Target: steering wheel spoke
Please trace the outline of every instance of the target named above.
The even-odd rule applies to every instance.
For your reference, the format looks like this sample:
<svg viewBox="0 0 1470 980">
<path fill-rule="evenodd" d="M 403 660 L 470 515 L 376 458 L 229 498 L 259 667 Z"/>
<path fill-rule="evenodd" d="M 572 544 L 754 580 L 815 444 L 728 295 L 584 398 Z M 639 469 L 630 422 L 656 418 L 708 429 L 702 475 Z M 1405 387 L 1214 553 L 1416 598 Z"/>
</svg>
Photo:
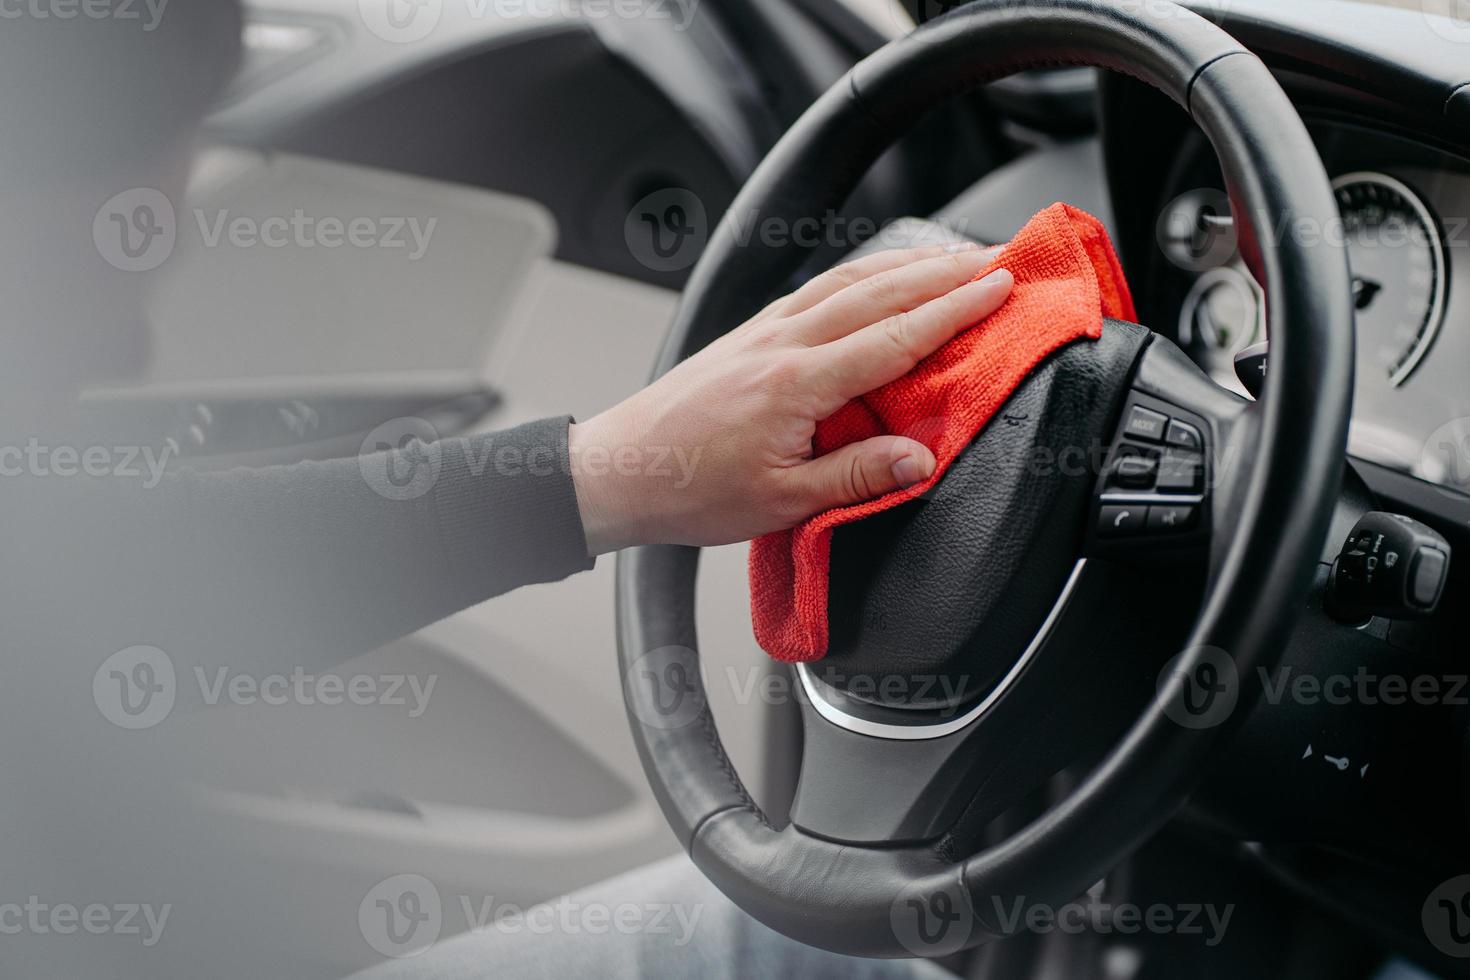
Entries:
<svg viewBox="0 0 1470 980">
<path fill-rule="evenodd" d="M 963 852 L 979 840 L 988 824 L 1037 791 L 1056 773 L 1095 761 L 1115 741 L 1153 691 L 1152 677 L 1171 640 L 1177 640 L 1193 612 L 1187 602 L 1159 607 L 1160 598 L 1174 595 L 1175 575 L 1127 576 L 1110 560 L 1079 560 L 1047 617 L 1011 672 L 981 696 L 940 709 L 886 708 L 849 695 L 824 679 L 821 663 L 793 667 L 801 684 L 804 740 L 800 777 L 792 809 L 792 823 L 806 833 L 850 844 L 944 843 Z M 916 679 L 905 674 L 892 680 L 911 686 Z M 1123 578 L 1141 587 L 1119 590 Z"/>
</svg>

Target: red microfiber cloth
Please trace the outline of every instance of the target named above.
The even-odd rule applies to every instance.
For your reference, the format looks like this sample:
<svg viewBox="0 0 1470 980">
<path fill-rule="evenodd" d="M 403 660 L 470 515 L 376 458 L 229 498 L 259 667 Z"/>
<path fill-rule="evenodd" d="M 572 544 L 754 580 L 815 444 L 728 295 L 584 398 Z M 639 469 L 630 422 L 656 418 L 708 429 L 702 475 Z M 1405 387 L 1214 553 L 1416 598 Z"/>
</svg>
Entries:
<svg viewBox="0 0 1470 980">
<path fill-rule="evenodd" d="M 861 504 L 822 512 L 790 530 L 766 535 L 752 543 L 749 565 L 754 633 L 759 644 L 776 660 L 795 662 L 818 660 L 827 653 L 829 560 L 832 531 L 920 496 L 932 487 L 1033 369 L 1054 351 L 1079 338 L 1100 338 L 1104 317 L 1136 320 L 1132 299 L 1107 233 L 1097 218 L 1060 202 L 1036 214 L 979 277 L 1003 266 L 1015 276 L 1015 288 L 1002 308 L 924 360 L 911 373 L 842 407 L 816 427 L 813 450 L 818 457 L 848 444 L 883 434 L 901 434 L 926 444 L 937 459 L 937 468 L 929 480 Z"/>
</svg>

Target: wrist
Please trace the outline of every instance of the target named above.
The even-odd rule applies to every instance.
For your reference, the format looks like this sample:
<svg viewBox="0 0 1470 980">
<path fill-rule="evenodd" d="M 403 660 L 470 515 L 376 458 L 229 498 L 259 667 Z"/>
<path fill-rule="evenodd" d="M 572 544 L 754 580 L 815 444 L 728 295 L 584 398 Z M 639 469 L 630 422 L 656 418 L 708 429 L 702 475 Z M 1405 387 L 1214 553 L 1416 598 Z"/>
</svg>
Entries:
<svg viewBox="0 0 1470 980">
<path fill-rule="evenodd" d="M 636 530 L 638 524 L 633 511 L 634 500 L 620 480 L 616 469 L 598 464 L 600 460 L 611 455 L 616 447 L 609 444 L 605 435 L 607 423 L 603 414 L 585 423 L 573 424 L 568 429 L 569 462 L 589 556 L 596 556 L 640 543 Z"/>
</svg>

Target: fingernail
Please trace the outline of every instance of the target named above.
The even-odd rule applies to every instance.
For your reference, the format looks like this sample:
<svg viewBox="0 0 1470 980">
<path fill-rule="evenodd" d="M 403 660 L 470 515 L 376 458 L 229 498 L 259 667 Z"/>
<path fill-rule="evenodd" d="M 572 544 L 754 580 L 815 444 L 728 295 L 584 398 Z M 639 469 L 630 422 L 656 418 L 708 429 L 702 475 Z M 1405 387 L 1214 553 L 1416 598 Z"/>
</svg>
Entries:
<svg viewBox="0 0 1470 980">
<path fill-rule="evenodd" d="M 998 286 L 1003 285 L 1008 288 L 1014 284 L 1014 278 L 1011 272 L 1004 268 L 997 268 L 974 282 L 981 284 L 994 285 Z"/>
<path fill-rule="evenodd" d="M 944 251 L 947 253 L 956 253 L 974 250 L 978 250 L 980 246 L 976 242 L 970 241 L 963 241 L 950 244 L 945 247 Z"/>
<path fill-rule="evenodd" d="M 907 455 L 898 459 L 892 464 L 891 469 L 895 479 L 901 488 L 907 488 L 927 479 L 932 472 L 932 466 L 926 461 L 922 461 L 911 455 Z"/>
</svg>

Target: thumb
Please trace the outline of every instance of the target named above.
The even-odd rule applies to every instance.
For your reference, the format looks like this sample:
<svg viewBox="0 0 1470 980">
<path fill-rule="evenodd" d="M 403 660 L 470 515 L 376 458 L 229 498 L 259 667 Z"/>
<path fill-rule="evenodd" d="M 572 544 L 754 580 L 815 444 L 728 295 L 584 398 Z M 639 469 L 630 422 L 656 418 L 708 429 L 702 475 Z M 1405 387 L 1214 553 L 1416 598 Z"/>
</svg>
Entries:
<svg viewBox="0 0 1470 980">
<path fill-rule="evenodd" d="M 923 481 L 933 473 L 937 464 L 930 450 L 915 440 L 897 436 L 879 436 L 846 446 L 804 464 L 797 469 L 806 491 L 812 513 L 832 508 L 860 503 Z"/>
</svg>

